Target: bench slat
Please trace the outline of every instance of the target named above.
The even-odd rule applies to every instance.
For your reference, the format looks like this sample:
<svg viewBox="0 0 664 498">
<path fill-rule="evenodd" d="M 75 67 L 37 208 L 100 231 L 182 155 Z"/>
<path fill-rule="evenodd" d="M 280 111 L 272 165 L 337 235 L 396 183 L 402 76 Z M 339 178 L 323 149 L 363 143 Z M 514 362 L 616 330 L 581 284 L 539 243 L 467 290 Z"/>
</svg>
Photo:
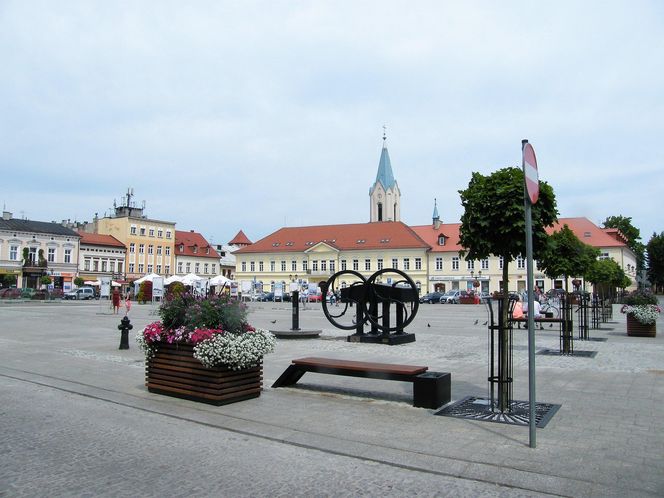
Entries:
<svg viewBox="0 0 664 498">
<path fill-rule="evenodd" d="M 422 366 L 368 362 L 345 360 L 317 357 L 307 357 L 293 360 L 291 361 L 295 365 L 329 368 L 357 371 L 374 372 L 403 375 L 415 375 L 423 373 L 428 370 L 428 366 Z"/>
</svg>

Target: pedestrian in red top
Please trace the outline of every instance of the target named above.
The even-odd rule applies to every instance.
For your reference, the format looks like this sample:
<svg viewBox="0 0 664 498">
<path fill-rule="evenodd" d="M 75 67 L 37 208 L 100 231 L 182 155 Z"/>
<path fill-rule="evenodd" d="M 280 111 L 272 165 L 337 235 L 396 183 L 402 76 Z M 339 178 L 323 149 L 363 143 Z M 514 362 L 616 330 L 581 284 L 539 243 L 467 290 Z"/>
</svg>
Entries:
<svg viewBox="0 0 664 498">
<path fill-rule="evenodd" d="M 114 314 L 118 314 L 120 305 L 120 300 L 121 298 L 120 293 L 117 287 L 113 289 L 112 298 L 112 302 L 114 313 Z"/>
</svg>

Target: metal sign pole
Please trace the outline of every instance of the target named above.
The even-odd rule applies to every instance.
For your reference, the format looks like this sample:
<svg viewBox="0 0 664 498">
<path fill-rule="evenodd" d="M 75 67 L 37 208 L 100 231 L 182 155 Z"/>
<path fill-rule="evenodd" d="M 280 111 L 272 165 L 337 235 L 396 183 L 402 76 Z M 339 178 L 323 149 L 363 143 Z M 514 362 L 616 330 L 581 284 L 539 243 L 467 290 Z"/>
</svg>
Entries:
<svg viewBox="0 0 664 498">
<path fill-rule="evenodd" d="M 532 218 L 531 201 L 527 191 L 526 181 L 525 177 L 526 173 L 526 163 L 525 158 L 521 161 L 524 173 L 524 194 L 525 216 L 526 251 L 527 267 L 527 294 L 528 312 L 527 316 L 528 336 L 529 391 L 529 444 L 531 448 L 536 448 L 536 422 L 535 417 L 536 395 L 535 345 L 533 282 L 533 260 L 532 237 Z M 527 140 L 522 140 L 522 152 L 528 142 Z"/>
</svg>

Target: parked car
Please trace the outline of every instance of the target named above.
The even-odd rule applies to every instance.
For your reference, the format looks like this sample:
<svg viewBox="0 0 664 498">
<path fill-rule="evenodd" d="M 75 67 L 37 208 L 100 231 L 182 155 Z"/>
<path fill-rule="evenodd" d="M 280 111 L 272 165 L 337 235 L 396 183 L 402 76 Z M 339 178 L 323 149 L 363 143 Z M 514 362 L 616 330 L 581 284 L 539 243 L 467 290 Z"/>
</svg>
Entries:
<svg viewBox="0 0 664 498">
<path fill-rule="evenodd" d="M 462 291 L 456 290 L 450 290 L 441 296 L 439 300 L 440 304 L 459 304 L 459 299 Z"/>
<path fill-rule="evenodd" d="M 440 302 L 440 299 L 443 294 L 442 292 L 439 292 L 435 291 L 437 292 L 432 292 L 428 293 L 420 298 L 420 303 L 427 303 L 431 304 Z"/>
<path fill-rule="evenodd" d="M 87 287 L 81 287 L 65 293 L 64 298 L 66 300 L 89 300 L 95 298 L 95 293 L 93 288 Z"/>
<path fill-rule="evenodd" d="M 21 290 L 17 288 L 14 287 L 10 288 L 0 289 L 0 298 L 7 299 L 16 299 L 20 297 L 21 295 Z"/>
<path fill-rule="evenodd" d="M 307 297 L 307 301 L 310 302 L 321 302 L 322 300 L 322 295 L 320 294 L 309 294 Z"/>
</svg>

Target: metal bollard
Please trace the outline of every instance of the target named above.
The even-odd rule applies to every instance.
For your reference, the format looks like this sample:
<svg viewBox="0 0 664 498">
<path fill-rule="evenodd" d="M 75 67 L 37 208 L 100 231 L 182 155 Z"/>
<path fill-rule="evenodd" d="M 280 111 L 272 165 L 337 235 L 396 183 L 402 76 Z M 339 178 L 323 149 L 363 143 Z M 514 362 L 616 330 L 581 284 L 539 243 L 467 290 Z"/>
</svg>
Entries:
<svg viewBox="0 0 664 498">
<path fill-rule="evenodd" d="M 121 322 L 118 328 L 121 332 L 121 338 L 119 348 L 120 350 L 125 349 L 129 349 L 129 340 L 128 338 L 129 330 L 133 329 L 133 325 L 130 324 L 130 319 L 126 316 L 121 319 Z"/>
</svg>

